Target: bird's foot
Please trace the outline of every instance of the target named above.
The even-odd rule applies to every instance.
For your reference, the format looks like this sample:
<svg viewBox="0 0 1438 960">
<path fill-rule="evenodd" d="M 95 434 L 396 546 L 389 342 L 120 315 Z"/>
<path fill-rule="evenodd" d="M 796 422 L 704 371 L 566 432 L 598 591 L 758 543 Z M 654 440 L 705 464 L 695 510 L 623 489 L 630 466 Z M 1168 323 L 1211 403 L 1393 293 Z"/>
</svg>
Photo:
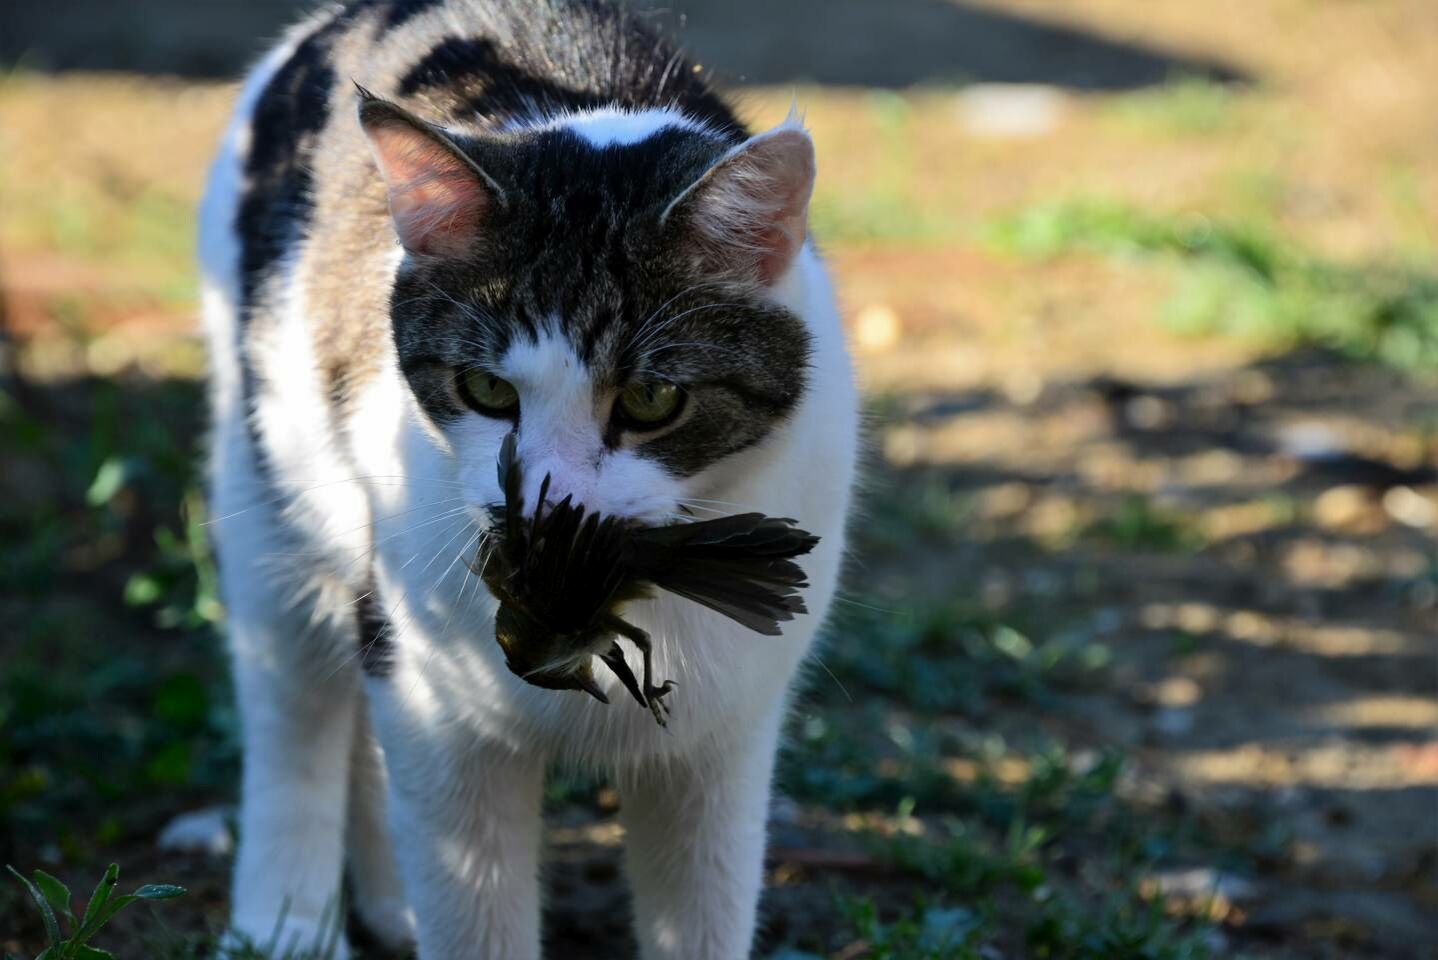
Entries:
<svg viewBox="0 0 1438 960">
<path fill-rule="evenodd" d="M 646 685 L 645 694 L 646 703 L 660 726 L 667 726 L 667 718 L 671 710 L 670 705 L 663 699 L 677 688 L 677 684 L 673 680 L 665 682 L 659 686 Z"/>
</svg>

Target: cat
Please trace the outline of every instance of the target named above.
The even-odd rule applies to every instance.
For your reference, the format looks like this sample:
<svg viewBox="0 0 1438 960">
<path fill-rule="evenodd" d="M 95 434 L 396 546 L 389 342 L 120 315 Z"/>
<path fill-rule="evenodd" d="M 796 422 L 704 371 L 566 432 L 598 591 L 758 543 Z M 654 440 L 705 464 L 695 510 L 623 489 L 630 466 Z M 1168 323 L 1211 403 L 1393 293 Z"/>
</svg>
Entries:
<svg viewBox="0 0 1438 960">
<path fill-rule="evenodd" d="M 334 936 L 344 872 L 357 918 L 385 945 L 415 944 L 420 960 L 539 958 L 542 779 L 555 763 L 606 773 L 617 787 L 639 947 L 644 959 L 729 960 L 749 956 L 756 924 L 772 773 L 787 706 L 839 578 L 857 449 L 857 396 L 828 272 L 808 236 L 808 207 L 816 173 L 812 140 L 797 117 L 752 135 L 694 67 L 637 16 L 600 0 L 353 0 L 300 23 L 249 74 L 211 169 L 200 213 L 202 311 L 211 364 L 209 496 L 245 754 L 230 928 L 235 939 L 305 948 Z M 524 509 L 532 512 L 542 477 L 549 496 L 640 523 L 665 523 L 751 511 L 792 518 L 821 539 L 804 563 L 808 613 L 766 638 L 672 594 L 632 603 L 624 616 L 653 637 L 656 673 L 679 684 L 666 729 L 634 703 L 530 686 L 507 670 L 493 630 L 496 602 L 470 568 L 501 499 L 495 459 L 510 434 L 525 474 Z"/>
</svg>

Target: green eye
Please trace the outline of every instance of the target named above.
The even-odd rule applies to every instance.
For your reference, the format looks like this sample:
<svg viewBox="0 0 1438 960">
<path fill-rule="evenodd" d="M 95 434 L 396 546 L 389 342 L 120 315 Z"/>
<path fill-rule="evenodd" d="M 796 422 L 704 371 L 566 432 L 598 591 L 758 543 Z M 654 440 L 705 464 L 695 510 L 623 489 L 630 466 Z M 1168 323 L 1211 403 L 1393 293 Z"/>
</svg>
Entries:
<svg viewBox="0 0 1438 960">
<path fill-rule="evenodd" d="M 510 416 L 517 408 L 519 399 L 516 389 L 510 383 L 483 370 L 471 369 L 461 373 L 458 382 L 459 391 L 465 402 L 478 412 L 491 416 Z"/>
<path fill-rule="evenodd" d="M 649 429 L 669 421 L 679 412 L 684 396 L 682 389 L 675 384 L 662 382 L 646 382 L 631 385 L 623 390 L 618 401 L 622 416 L 633 423 Z"/>
</svg>

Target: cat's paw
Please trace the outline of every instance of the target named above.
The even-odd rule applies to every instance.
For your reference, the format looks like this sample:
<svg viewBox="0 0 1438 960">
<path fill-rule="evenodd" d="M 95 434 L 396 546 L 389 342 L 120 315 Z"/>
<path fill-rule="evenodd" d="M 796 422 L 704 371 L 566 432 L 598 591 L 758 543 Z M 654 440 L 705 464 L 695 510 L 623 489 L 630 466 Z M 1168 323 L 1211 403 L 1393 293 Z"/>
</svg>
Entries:
<svg viewBox="0 0 1438 960">
<path fill-rule="evenodd" d="M 329 918 L 317 919 L 290 916 L 276 917 L 256 917 L 234 916 L 217 955 L 224 960 L 350 960 L 350 947 L 342 931 L 336 929 L 334 920 Z"/>
<path fill-rule="evenodd" d="M 416 940 L 415 918 L 412 909 L 401 899 L 393 897 L 366 898 L 361 891 L 355 898 L 354 908 L 365 931 L 372 935 L 382 946 L 392 950 L 401 950 L 412 947 Z"/>
</svg>

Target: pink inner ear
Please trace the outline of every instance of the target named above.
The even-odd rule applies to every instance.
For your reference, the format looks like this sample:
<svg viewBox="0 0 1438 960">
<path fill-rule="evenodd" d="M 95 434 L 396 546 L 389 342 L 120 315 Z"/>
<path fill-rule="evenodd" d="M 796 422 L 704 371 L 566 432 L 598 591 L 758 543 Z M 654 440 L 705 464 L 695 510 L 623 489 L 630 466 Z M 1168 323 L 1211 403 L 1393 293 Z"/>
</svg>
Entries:
<svg viewBox="0 0 1438 960">
<path fill-rule="evenodd" d="M 384 123 L 368 131 L 387 188 L 390 211 L 400 242 L 414 254 L 459 257 L 472 252 L 480 236 L 482 221 L 491 198 L 477 171 L 449 149 L 405 122 Z"/>
<path fill-rule="evenodd" d="M 704 254 L 714 267 L 771 285 L 788 269 L 807 236 L 807 211 L 816 173 L 812 141 L 802 130 L 786 128 L 758 136 L 712 168 L 694 190 L 689 215 Z"/>
</svg>

